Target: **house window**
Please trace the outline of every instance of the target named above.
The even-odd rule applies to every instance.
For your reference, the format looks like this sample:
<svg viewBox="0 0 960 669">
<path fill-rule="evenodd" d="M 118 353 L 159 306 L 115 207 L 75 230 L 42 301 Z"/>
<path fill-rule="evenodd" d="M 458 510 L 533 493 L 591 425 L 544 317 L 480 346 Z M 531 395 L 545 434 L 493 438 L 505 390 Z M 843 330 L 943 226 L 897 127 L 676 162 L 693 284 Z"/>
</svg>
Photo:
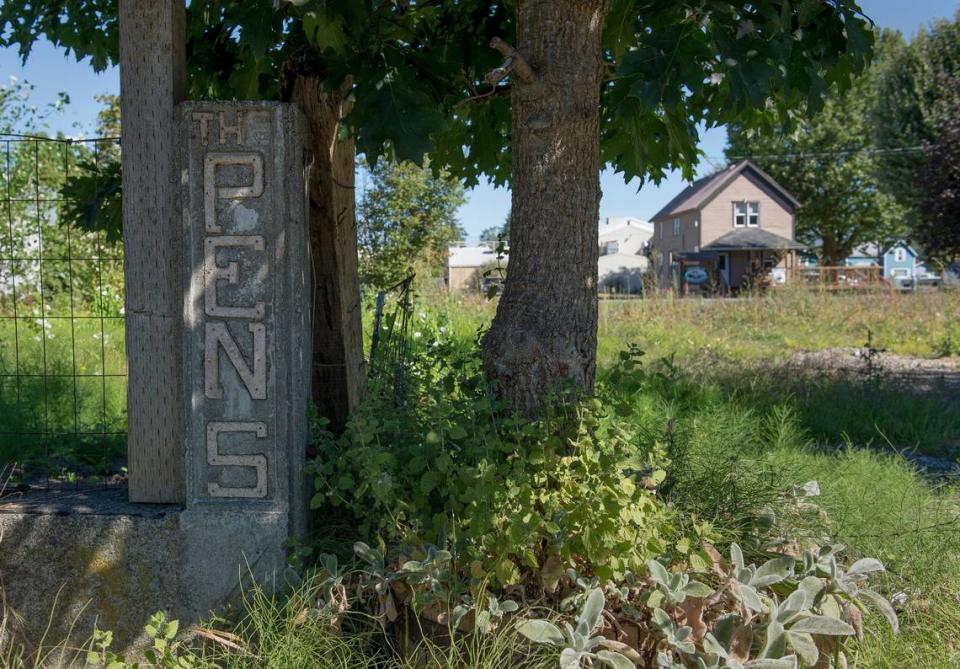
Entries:
<svg viewBox="0 0 960 669">
<path fill-rule="evenodd" d="M 759 227 L 759 202 L 734 202 L 733 207 L 734 227 Z"/>
<path fill-rule="evenodd" d="M 681 221 L 678 217 L 673 220 L 673 237 L 679 237 L 681 233 Z"/>
<path fill-rule="evenodd" d="M 896 247 L 894 254 L 894 258 L 895 262 L 904 262 L 906 259 L 906 250 L 902 247 Z"/>
<path fill-rule="evenodd" d="M 665 224 L 661 222 L 657 225 L 658 229 L 658 237 L 663 240 L 663 232 Z"/>
<path fill-rule="evenodd" d="M 603 244 L 601 248 L 601 255 L 606 255 L 617 254 L 619 251 L 619 241 L 611 241 Z"/>
</svg>

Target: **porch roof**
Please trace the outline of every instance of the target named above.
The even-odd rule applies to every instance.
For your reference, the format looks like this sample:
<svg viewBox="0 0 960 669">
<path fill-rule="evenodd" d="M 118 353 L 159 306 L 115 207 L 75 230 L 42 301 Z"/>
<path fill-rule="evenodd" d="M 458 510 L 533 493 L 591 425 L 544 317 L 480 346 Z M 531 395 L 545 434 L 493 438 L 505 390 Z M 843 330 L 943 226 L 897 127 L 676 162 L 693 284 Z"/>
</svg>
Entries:
<svg viewBox="0 0 960 669">
<path fill-rule="evenodd" d="M 703 247 L 703 251 L 717 252 L 763 250 L 804 250 L 806 246 L 795 241 L 758 228 L 744 228 L 731 231 Z"/>
</svg>

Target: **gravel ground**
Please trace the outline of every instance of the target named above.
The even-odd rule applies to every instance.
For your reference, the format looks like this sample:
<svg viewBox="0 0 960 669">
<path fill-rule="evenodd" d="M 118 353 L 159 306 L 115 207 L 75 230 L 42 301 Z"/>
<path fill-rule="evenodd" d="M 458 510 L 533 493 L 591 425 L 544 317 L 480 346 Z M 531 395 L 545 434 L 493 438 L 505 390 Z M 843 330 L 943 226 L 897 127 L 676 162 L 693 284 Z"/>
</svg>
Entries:
<svg viewBox="0 0 960 669">
<path fill-rule="evenodd" d="M 944 393 L 951 397 L 960 397 L 960 357 L 925 359 L 880 352 L 873 354 L 862 348 L 841 348 L 812 352 L 799 352 L 793 355 L 791 362 L 799 368 L 814 369 L 825 372 L 853 373 L 865 376 L 875 375 L 886 381 L 910 385 L 914 391 Z"/>
</svg>

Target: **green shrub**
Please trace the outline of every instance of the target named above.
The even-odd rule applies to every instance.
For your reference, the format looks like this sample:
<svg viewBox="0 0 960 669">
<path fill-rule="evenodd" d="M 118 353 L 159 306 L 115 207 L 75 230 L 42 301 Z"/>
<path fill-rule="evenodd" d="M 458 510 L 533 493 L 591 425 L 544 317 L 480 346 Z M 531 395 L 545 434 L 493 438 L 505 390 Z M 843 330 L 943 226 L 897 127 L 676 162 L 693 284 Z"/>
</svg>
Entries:
<svg viewBox="0 0 960 669">
<path fill-rule="evenodd" d="M 377 388 L 351 419 L 346 433 L 338 439 L 322 431 L 317 442 L 318 457 L 311 467 L 317 486 L 312 506 L 351 514 L 363 540 L 378 540 L 409 553 L 429 544 L 452 546 L 459 571 L 503 585 L 520 582 L 523 572 L 539 572 L 547 564 L 574 565 L 603 579 L 619 579 L 628 571 L 641 569 L 645 559 L 665 553 L 680 539 L 673 512 L 650 490 L 665 477 L 665 450 L 658 444 L 644 444 L 635 425 L 616 414 L 622 402 L 610 392 L 579 400 L 561 395 L 540 420 L 526 420 L 508 413 L 486 392 L 477 353 L 458 352 L 438 331 L 423 339 L 428 343 L 407 367 L 404 396 L 397 400 L 393 389 Z"/>
</svg>

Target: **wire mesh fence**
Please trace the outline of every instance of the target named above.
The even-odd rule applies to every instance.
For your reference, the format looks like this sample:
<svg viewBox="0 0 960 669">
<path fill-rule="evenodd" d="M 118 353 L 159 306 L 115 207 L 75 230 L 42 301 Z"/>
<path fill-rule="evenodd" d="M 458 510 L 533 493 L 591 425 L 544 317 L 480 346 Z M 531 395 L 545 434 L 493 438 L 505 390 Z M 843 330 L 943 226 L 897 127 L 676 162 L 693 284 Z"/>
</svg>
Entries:
<svg viewBox="0 0 960 669">
<path fill-rule="evenodd" d="M 126 366 L 124 345 L 123 256 L 118 229 L 110 228 L 101 212 L 113 207 L 119 220 L 119 139 L 113 138 L 74 140 L 0 134 L 0 465 L 14 486 L 44 486 L 108 481 L 123 472 L 126 443 Z"/>
<path fill-rule="evenodd" d="M 406 371 L 408 356 L 410 319 L 412 314 L 412 288 L 415 275 L 411 274 L 404 280 L 385 290 L 379 291 L 377 295 L 371 341 L 369 376 L 375 382 L 389 385 L 398 399 L 402 396 L 405 389 Z"/>
</svg>

